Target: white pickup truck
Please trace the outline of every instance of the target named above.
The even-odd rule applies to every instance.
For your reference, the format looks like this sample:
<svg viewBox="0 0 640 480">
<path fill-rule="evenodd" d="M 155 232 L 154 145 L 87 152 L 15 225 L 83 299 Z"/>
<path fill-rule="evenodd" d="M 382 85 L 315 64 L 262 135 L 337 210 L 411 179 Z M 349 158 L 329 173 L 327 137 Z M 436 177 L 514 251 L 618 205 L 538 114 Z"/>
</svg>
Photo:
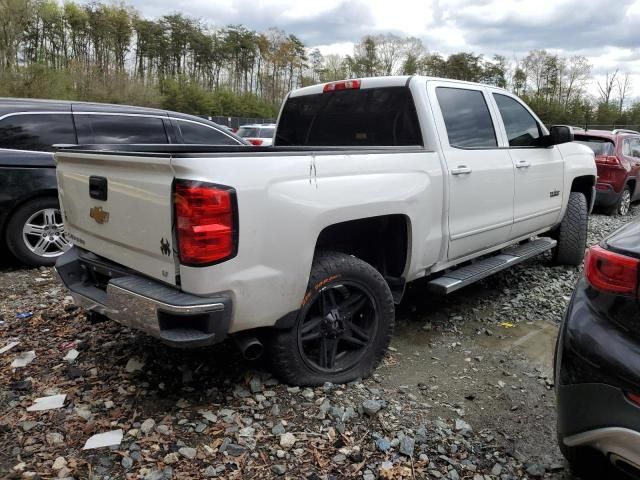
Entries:
<svg viewBox="0 0 640 480">
<path fill-rule="evenodd" d="M 369 375 L 385 353 L 394 326 L 394 304 L 400 301 L 406 283 L 426 276 L 426 287 L 434 294 L 445 294 L 550 249 L 557 263 L 578 265 L 582 260 L 597 171 L 591 149 L 575 143 L 567 126 L 548 129 L 524 103 L 507 91 L 480 84 L 415 76 L 397 76 L 336 82 L 293 90 L 282 106 L 273 147 L 225 147 L 172 145 L 78 146 L 62 149 L 56 154 L 59 195 L 67 231 L 75 246 L 57 261 L 57 272 L 77 302 L 92 315 L 105 316 L 159 338 L 170 345 L 188 347 L 215 344 L 232 334 L 248 359 L 265 353 L 276 374 L 291 384 L 341 383 Z"/>
</svg>

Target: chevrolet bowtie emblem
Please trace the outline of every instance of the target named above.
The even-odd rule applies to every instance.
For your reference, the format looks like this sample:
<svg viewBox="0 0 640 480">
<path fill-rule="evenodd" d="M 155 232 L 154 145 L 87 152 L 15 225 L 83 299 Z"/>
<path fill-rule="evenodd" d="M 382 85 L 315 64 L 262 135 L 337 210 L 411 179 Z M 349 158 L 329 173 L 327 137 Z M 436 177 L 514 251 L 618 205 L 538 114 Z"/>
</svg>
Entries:
<svg viewBox="0 0 640 480">
<path fill-rule="evenodd" d="M 97 223 L 102 224 L 107 223 L 109 220 L 109 212 L 103 211 L 102 207 L 96 206 L 97 207 L 92 207 L 90 210 L 90 217 L 94 219 Z"/>
</svg>

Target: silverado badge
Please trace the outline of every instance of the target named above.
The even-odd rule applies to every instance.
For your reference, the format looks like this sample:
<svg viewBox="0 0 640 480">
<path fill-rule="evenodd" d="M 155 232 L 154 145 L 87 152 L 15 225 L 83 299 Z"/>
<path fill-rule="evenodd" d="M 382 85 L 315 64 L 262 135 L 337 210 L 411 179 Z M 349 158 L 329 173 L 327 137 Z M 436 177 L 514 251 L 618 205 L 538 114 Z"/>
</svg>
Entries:
<svg viewBox="0 0 640 480">
<path fill-rule="evenodd" d="M 109 220 L 109 212 L 103 211 L 102 207 L 97 206 L 90 208 L 90 217 L 94 219 L 97 223 L 102 224 L 107 223 Z"/>
</svg>

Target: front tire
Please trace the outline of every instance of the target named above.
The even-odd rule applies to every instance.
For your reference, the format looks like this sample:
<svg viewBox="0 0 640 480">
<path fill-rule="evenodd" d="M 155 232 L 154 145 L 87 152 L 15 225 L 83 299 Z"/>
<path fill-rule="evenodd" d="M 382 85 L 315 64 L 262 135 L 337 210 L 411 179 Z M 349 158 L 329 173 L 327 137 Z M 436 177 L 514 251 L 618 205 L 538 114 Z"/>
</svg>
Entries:
<svg viewBox="0 0 640 480">
<path fill-rule="evenodd" d="M 314 261 L 308 286 L 294 326 L 286 330 L 274 332 L 268 346 L 270 360 L 275 374 L 288 384 L 316 386 L 328 382 L 339 384 L 367 377 L 383 358 L 390 341 L 393 330 L 395 314 L 393 298 L 387 283 L 379 272 L 366 262 L 344 253 L 321 253 Z"/>
<path fill-rule="evenodd" d="M 571 192 L 564 217 L 557 231 L 557 244 L 554 250 L 554 262 L 559 265 L 569 265 L 576 266 L 580 265 L 583 259 L 586 246 L 588 222 L 588 209 L 586 197 L 582 192 Z"/>
<path fill-rule="evenodd" d="M 29 201 L 20 206 L 12 215 L 7 225 L 6 236 L 6 244 L 13 255 L 21 262 L 30 266 L 52 266 L 60 255 L 64 253 L 71 245 L 66 237 L 58 200 L 54 197 L 41 197 Z"/>
</svg>

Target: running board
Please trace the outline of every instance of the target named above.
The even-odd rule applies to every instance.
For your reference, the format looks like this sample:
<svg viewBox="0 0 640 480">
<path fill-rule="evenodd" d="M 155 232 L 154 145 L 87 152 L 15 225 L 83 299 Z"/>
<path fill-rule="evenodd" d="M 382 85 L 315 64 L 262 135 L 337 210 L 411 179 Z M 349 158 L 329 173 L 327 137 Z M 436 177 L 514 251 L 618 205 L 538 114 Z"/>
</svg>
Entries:
<svg viewBox="0 0 640 480">
<path fill-rule="evenodd" d="M 434 294 L 445 295 L 500 271 L 527 260 L 555 247 L 558 241 L 548 238 L 539 238 L 523 244 L 505 248 L 498 254 L 494 256 L 485 258 L 463 267 L 453 270 L 447 272 L 443 275 L 428 282 L 428 290 Z"/>
</svg>

